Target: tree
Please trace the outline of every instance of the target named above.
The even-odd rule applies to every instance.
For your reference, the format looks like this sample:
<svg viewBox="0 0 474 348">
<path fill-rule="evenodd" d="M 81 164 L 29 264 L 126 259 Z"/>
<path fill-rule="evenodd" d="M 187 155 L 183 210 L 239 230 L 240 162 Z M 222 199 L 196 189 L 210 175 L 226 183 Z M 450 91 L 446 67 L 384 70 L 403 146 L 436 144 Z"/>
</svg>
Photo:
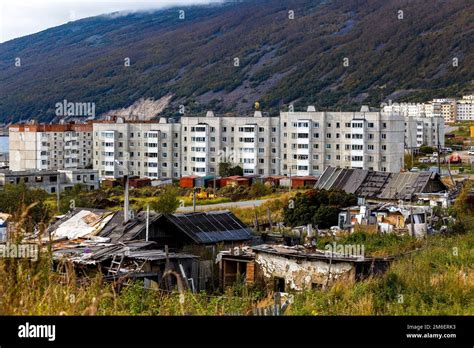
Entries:
<svg viewBox="0 0 474 348">
<path fill-rule="evenodd" d="M 284 208 L 284 222 L 290 226 L 299 226 L 311 223 L 322 228 L 326 228 L 337 225 L 339 212 L 341 208 L 351 206 L 357 204 L 357 199 L 355 195 L 347 193 L 341 190 L 310 190 L 303 194 L 299 193 L 293 198 L 293 203 Z"/>
<path fill-rule="evenodd" d="M 223 177 L 234 176 L 242 176 L 243 174 L 243 168 L 239 166 L 238 165 L 234 166 L 229 162 L 223 162 L 219 163 L 219 175 Z"/>
<path fill-rule="evenodd" d="M 225 177 L 230 176 L 230 173 L 231 163 L 227 162 L 222 162 L 220 163 L 219 164 L 219 175 L 223 177 Z"/>
<path fill-rule="evenodd" d="M 1 192 L 0 190 L 0 211 L 19 217 L 19 215 L 23 214 L 23 223 L 28 231 L 32 231 L 35 226 L 40 223 L 48 223 L 53 213 L 46 203 L 46 199 L 48 198 L 48 194 L 46 191 L 39 189 L 31 189 L 26 186 L 23 181 L 18 184 L 7 184 Z"/>
<path fill-rule="evenodd" d="M 338 224 L 338 217 L 340 210 L 340 208 L 336 206 L 331 206 L 321 205 L 317 210 L 313 217 L 312 222 L 314 226 L 318 226 L 320 228 L 329 228 Z"/>
<path fill-rule="evenodd" d="M 175 212 L 178 208 L 180 204 L 178 198 L 178 192 L 177 188 L 171 185 L 167 185 L 164 189 L 158 196 L 155 202 L 150 205 L 151 209 L 158 213 L 167 214 L 171 214 Z"/>
<path fill-rule="evenodd" d="M 70 210 L 75 207 L 88 208 L 97 208 L 92 202 L 89 196 L 89 192 L 85 186 L 81 184 L 76 184 L 74 187 L 61 193 L 60 200 L 60 204 L 59 211 L 64 214 Z"/>
<path fill-rule="evenodd" d="M 427 155 L 428 154 L 432 154 L 434 151 L 435 150 L 431 147 L 426 145 L 422 145 L 419 149 L 420 153 Z"/>
</svg>

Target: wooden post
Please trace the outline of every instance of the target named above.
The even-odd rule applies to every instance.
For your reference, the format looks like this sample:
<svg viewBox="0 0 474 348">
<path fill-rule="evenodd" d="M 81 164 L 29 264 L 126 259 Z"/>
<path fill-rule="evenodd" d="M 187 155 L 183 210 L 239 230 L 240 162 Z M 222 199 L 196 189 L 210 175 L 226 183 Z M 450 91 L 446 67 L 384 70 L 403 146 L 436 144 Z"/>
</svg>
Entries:
<svg viewBox="0 0 474 348">
<path fill-rule="evenodd" d="M 270 209 L 271 208 L 267 207 L 267 214 L 269 222 L 270 228 L 271 231 L 273 226 L 272 224 L 271 215 Z"/>
</svg>

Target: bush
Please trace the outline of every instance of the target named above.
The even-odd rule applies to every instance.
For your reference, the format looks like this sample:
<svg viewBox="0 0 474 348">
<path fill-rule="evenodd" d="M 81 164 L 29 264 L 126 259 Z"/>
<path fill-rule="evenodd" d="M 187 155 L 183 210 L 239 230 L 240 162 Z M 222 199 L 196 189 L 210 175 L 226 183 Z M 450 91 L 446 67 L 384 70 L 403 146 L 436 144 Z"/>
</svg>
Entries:
<svg viewBox="0 0 474 348">
<path fill-rule="evenodd" d="M 341 190 L 317 190 L 313 189 L 304 193 L 298 193 L 293 199 L 291 204 L 287 205 L 284 209 L 284 222 L 290 226 L 297 226 L 306 225 L 310 223 L 317 224 L 322 228 L 330 227 L 337 224 L 338 214 L 340 209 L 346 207 L 357 204 L 357 198 L 352 194 L 348 194 Z"/>
<path fill-rule="evenodd" d="M 262 183 L 258 183 L 258 182 L 252 185 L 249 192 L 249 196 L 252 198 L 257 198 L 265 196 L 270 194 L 272 191 L 270 187 Z"/>
<path fill-rule="evenodd" d="M 171 214 L 175 212 L 178 208 L 180 204 L 178 197 L 178 192 L 177 188 L 171 185 L 167 185 L 163 190 L 158 196 L 154 202 L 150 204 L 151 209 L 158 213 L 167 214 Z"/>
</svg>

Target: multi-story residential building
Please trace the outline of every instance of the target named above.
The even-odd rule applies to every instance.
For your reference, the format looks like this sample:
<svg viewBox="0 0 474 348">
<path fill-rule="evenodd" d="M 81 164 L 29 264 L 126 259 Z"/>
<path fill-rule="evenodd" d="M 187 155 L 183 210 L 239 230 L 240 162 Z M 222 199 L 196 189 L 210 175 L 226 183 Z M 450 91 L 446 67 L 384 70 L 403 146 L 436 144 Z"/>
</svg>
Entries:
<svg viewBox="0 0 474 348">
<path fill-rule="evenodd" d="M 329 166 L 348 168 L 358 168 L 382 171 L 397 172 L 403 167 L 404 151 L 403 147 L 404 131 L 404 119 L 401 115 L 382 112 L 370 112 L 367 107 L 363 107 L 360 112 L 316 112 L 314 107 L 310 106 L 307 112 L 281 112 L 280 117 L 281 132 L 280 137 L 282 146 L 281 151 L 282 168 L 281 175 L 315 175 L 320 174 Z"/>
<path fill-rule="evenodd" d="M 206 117 L 190 116 L 181 116 L 182 166 L 182 175 L 218 175 L 219 162 L 231 162 L 242 167 L 245 175 L 272 175 L 279 174 L 280 138 L 280 126 L 279 117 L 272 117 L 264 116 L 259 110 L 252 116 L 217 116 L 212 112 L 207 112 Z"/>
<path fill-rule="evenodd" d="M 93 167 L 99 171 L 99 175 L 104 178 L 115 178 L 127 175 L 154 178 L 178 178 L 181 174 L 181 126 L 177 123 L 168 123 L 164 117 L 158 121 L 127 121 L 121 118 L 112 118 L 104 121 L 97 121 L 93 123 Z"/>
<path fill-rule="evenodd" d="M 457 101 L 456 106 L 457 120 L 460 121 L 473 121 L 474 119 L 474 95 L 467 95 L 469 96 L 464 96 L 462 99 Z"/>
<path fill-rule="evenodd" d="M 32 170 L 52 170 L 61 169 L 84 168 L 92 166 L 92 124 L 67 124 L 43 125 L 35 124 L 23 124 L 21 125 L 14 125 L 9 127 L 9 137 L 10 169 L 15 171 Z"/>
<path fill-rule="evenodd" d="M 438 146 L 444 147 L 445 143 L 445 122 L 443 117 L 405 117 L 405 147 L 408 149 L 415 149 L 425 145 L 432 147 L 436 147 Z"/>
<path fill-rule="evenodd" d="M 427 103 L 392 103 L 388 105 L 383 104 L 383 111 L 387 112 L 391 112 L 400 113 L 406 117 L 443 117 L 446 123 L 452 122 L 456 122 L 456 101 L 453 99 L 435 99 L 431 102 Z"/>
<path fill-rule="evenodd" d="M 217 116 L 212 111 L 203 116 L 182 116 L 180 123 L 167 123 L 164 118 L 158 122 L 126 121 L 119 119 L 93 122 L 94 145 L 93 164 L 102 178 L 116 178 L 126 174 L 152 178 L 175 178 L 188 175 L 219 175 L 219 163 L 226 162 L 241 166 L 245 175 L 314 175 L 322 173 L 327 166 L 351 167 L 398 172 L 403 166 L 404 119 L 401 115 L 382 112 L 370 112 L 366 107 L 360 112 L 316 112 L 314 107 L 309 107 L 307 112 L 283 112 L 277 117 L 264 116 L 259 110 L 252 116 Z"/>
<path fill-rule="evenodd" d="M 446 114 L 451 108 L 446 106 L 453 105 L 444 100 L 436 100 L 431 103 L 424 104 L 402 103 L 395 103 L 387 105 L 383 105 L 382 111 L 402 115 L 405 119 L 405 136 L 404 143 L 406 149 L 416 149 L 423 145 L 434 147 L 439 145 L 444 147 L 445 122 L 446 118 Z M 445 111 L 443 115 L 443 107 Z"/>
<path fill-rule="evenodd" d="M 435 99 L 430 103 L 433 104 L 434 108 L 438 107 L 440 111 L 442 119 L 443 118 L 445 122 L 446 123 L 453 123 L 457 121 L 457 113 L 456 108 L 457 104 L 455 99 Z"/>
</svg>

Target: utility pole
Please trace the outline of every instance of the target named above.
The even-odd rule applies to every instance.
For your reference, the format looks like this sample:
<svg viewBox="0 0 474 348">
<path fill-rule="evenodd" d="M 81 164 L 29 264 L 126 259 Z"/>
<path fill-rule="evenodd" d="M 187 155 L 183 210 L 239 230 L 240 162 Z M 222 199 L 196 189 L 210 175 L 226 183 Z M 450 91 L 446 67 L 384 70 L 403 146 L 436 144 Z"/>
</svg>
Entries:
<svg viewBox="0 0 474 348">
<path fill-rule="evenodd" d="M 292 166 L 290 163 L 289 178 L 289 191 L 291 194 L 292 184 Z"/>
<path fill-rule="evenodd" d="M 438 157 L 437 155 L 438 161 L 438 170 L 440 177 L 441 175 L 441 164 L 440 160 L 441 154 L 440 148 L 441 150 L 439 135 L 439 120 L 438 118 L 437 125 L 437 141 Z M 449 159 L 448 160 L 449 162 Z"/>
<path fill-rule="evenodd" d="M 129 218 L 129 181 L 128 172 L 124 177 L 125 192 L 124 195 L 124 223 L 128 222 Z"/>
<path fill-rule="evenodd" d="M 58 212 L 60 212 L 60 174 L 58 171 L 57 177 L 56 190 L 57 208 Z"/>
<path fill-rule="evenodd" d="M 123 178 L 124 180 L 124 223 L 127 223 L 129 219 L 129 182 L 128 157 L 127 159 L 127 165 L 125 169 L 123 166 L 121 167 L 125 170 Z M 115 159 L 114 164 L 114 170 L 115 168 L 115 164 L 121 166 L 119 161 Z"/>
<path fill-rule="evenodd" d="M 196 212 L 196 189 L 194 186 L 193 191 L 193 212 Z"/>
<path fill-rule="evenodd" d="M 146 239 L 144 240 L 148 241 L 149 239 L 149 223 L 150 209 L 149 204 L 147 204 L 146 217 Z"/>
<path fill-rule="evenodd" d="M 213 183 L 213 191 L 215 197 L 216 195 L 216 174 L 214 174 Z"/>
</svg>

